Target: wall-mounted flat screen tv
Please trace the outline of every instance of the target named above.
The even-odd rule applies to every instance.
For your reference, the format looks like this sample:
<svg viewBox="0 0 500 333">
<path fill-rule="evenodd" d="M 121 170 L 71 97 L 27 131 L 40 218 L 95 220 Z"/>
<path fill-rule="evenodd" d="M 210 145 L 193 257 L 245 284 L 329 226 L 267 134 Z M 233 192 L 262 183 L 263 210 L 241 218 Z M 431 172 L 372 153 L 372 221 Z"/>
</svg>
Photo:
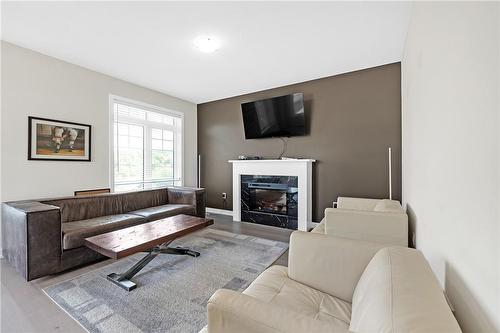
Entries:
<svg viewBox="0 0 500 333">
<path fill-rule="evenodd" d="M 269 137 L 285 137 L 305 135 L 306 133 L 303 93 L 293 94 L 245 103 L 241 104 L 245 135 L 246 139 L 262 138 Z"/>
</svg>

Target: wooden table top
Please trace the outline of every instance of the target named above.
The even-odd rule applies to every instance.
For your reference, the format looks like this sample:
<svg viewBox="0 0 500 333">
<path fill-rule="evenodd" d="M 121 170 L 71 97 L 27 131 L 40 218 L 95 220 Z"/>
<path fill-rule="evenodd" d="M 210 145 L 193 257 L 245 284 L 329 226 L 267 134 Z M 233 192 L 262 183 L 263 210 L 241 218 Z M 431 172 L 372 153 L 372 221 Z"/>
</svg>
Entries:
<svg viewBox="0 0 500 333">
<path fill-rule="evenodd" d="M 181 214 L 171 217 L 138 225 L 90 237 L 85 239 L 85 246 L 110 258 L 117 259 L 150 249 L 156 246 L 183 236 L 213 224 L 213 219 L 209 219 Z"/>
</svg>

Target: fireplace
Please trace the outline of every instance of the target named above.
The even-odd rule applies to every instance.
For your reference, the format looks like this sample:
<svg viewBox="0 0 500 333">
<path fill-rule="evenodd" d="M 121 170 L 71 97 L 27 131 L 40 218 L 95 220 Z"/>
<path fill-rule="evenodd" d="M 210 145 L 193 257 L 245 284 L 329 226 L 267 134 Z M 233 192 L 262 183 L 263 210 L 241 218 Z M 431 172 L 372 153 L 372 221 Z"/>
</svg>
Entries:
<svg viewBox="0 0 500 333">
<path fill-rule="evenodd" d="M 250 210 L 254 211 L 281 214 L 287 215 L 287 191 L 279 189 L 268 189 L 257 188 L 253 191 L 251 191 L 253 200 L 250 201 L 251 205 Z"/>
<path fill-rule="evenodd" d="M 271 176 L 241 175 L 241 220 L 248 222 L 273 226 L 291 229 L 297 229 L 297 200 L 298 192 L 296 176 Z"/>
<path fill-rule="evenodd" d="M 308 231 L 312 226 L 312 173 L 315 160 L 311 159 L 287 159 L 281 160 L 230 160 L 232 167 L 232 185 L 233 221 L 244 221 L 304 231 Z M 283 197 L 281 194 L 279 201 L 270 206 L 268 202 L 263 203 L 260 194 L 247 186 L 251 183 L 256 186 L 260 184 L 286 185 L 286 212 L 282 209 L 276 213 L 272 211 L 282 206 Z M 253 206 L 253 200 L 256 204 L 259 198 L 262 204 Z M 256 190 L 266 188 L 254 188 Z"/>
</svg>

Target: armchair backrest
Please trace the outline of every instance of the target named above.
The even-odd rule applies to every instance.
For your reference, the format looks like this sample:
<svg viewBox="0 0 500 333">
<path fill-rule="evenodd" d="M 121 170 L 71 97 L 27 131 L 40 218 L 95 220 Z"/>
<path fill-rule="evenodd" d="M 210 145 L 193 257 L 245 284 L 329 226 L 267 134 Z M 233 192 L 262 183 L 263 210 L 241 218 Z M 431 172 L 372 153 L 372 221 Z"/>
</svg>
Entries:
<svg viewBox="0 0 500 333">
<path fill-rule="evenodd" d="M 408 242 L 408 218 L 406 214 L 402 213 L 391 213 L 377 212 L 359 211 L 337 208 L 327 208 L 325 211 L 325 234 L 334 236 L 367 241 L 384 243 L 388 246 L 407 246 Z"/>
<path fill-rule="evenodd" d="M 342 197 L 337 197 L 337 208 L 341 209 L 345 209 L 363 211 L 393 212 L 397 212 L 404 213 L 404 212 L 399 201 L 386 199 L 374 199 L 364 198 Z"/>
<path fill-rule="evenodd" d="M 288 274 L 291 279 L 351 303 L 356 285 L 364 270 L 372 258 L 384 245 L 382 244 L 328 236 L 322 234 L 296 231 L 291 234 L 288 261 Z"/>
<path fill-rule="evenodd" d="M 337 208 L 329 208 L 325 209 L 325 220 L 322 227 L 324 233 L 328 235 L 375 242 L 380 242 L 390 246 L 408 246 L 408 217 L 398 201 L 383 199 L 369 199 L 359 198 L 339 197 L 338 200 Z"/>
<path fill-rule="evenodd" d="M 358 282 L 353 294 L 351 322 L 349 329 L 354 332 L 462 332 L 448 305 L 441 288 L 430 267 L 420 251 L 401 247 L 389 247 L 378 251 L 367 266 Z"/>
<path fill-rule="evenodd" d="M 357 210 L 361 210 L 372 211 L 380 200 L 378 199 L 359 198 L 345 197 L 338 197 L 337 200 L 337 208 Z"/>
</svg>

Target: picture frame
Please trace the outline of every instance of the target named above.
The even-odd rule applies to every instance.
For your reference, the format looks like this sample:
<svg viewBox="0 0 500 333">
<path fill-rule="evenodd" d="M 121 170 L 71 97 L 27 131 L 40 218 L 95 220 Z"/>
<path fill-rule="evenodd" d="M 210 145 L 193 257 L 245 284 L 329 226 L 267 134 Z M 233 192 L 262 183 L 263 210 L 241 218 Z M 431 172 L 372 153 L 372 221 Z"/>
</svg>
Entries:
<svg viewBox="0 0 500 333">
<path fill-rule="evenodd" d="M 92 127 L 91 125 L 65 121 L 52 119 L 28 116 L 28 160 L 61 161 L 76 161 L 91 162 L 91 149 Z"/>
</svg>

